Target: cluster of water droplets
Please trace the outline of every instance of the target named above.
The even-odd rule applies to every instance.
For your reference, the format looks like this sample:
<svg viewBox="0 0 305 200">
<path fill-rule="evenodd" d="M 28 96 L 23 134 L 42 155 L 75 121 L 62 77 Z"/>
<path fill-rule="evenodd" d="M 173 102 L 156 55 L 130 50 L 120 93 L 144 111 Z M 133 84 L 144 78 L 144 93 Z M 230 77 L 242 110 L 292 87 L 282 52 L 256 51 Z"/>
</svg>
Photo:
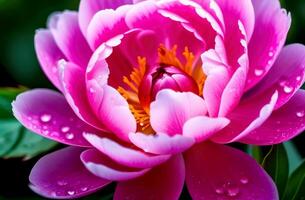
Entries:
<svg viewBox="0 0 305 200">
<path fill-rule="evenodd" d="M 71 190 L 71 184 L 69 184 L 68 181 L 64 180 L 58 180 L 56 184 L 62 188 L 62 190 L 56 192 L 52 192 L 52 194 L 50 194 L 54 197 L 65 196 L 71 196 L 88 191 L 90 188 L 88 186 L 76 187 L 74 188 L 79 188 L 78 190 L 72 189 Z M 81 184 L 80 182 L 77 184 Z M 73 185 L 75 185 L 75 183 L 72 184 Z"/>
<path fill-rule="evenodd" d="M 249 183 L 249 179 L 246 177 L 241 177 L 239 181 L 240 182 L 235 183 L 230 181 L 226 182 L 219 187 L 217 187 L 215 188 L 215 192 L 217 195 L 224 196 L 222 195 L 229 197 L 233 197 L 237 196 L 240 192 L 242 188 L 243 185 L 247 185 Z"/>
</svg>

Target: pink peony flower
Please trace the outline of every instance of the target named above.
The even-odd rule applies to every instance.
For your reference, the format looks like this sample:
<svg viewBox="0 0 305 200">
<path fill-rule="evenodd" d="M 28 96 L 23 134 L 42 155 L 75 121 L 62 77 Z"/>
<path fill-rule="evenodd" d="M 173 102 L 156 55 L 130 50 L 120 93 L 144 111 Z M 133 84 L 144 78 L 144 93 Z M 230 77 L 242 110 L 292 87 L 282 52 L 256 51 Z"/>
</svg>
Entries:
<svg viewBox="0 0 305 200">
<path fill-rule="evenodd" d="M 45 89 L 35 89 L 19 95 L 13 105 L 15 117 L 31 130 L 46 137 L 71 146 L 43 157 L 34 167 L 30 176 L 31 188 L 42 196 L 53 198 L 77 198 L 94 192 L 113 181 L 118 182 L 113 199 L 178 199 L 185 182 L 193 199 L 248 199 L 265 200 L 278 199 L 277 190 L 272 180 L 252 158 L 244 153 L 222 144 L 236 142 L 259 145 L 269 145 L 286 141 L 303 131 L 305 127 L 305 92 L 299 89 L 304 82 L 305 64 L 305 47 L 299 44 L 294 44 L 283 47 L 291 22 L 290 15 L 280 8 L 279 0 L 245 0 L 241 1 L 223 0 L 162 0 L 158 1 L 124 0 L 81 0 L 79 12 L 68 11 L 53 14 L 49 19 L 47 29 L 36 31 L 35 42 L 37 55 L 44 72 L 61 93 Z"/>
</svg>

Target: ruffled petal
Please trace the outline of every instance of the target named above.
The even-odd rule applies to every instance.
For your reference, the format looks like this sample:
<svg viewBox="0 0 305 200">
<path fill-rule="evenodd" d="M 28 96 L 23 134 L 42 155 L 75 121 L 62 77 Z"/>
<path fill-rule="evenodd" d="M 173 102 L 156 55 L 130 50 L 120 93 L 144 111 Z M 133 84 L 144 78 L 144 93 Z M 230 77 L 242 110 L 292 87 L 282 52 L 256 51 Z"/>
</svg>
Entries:
<svg viewBox="0 0 305 200">
<path fill-rule="evenodd" d="M 246 91 L 256 84 L 267 74 L 269 70 L 272 66 L 275 60 L 279 54 L 285 42 L 288 31 L 290 27 L 291 21 L 291 16 L 281 8 L 280 2 L 277 0 L 252 0 L 253 5 L 255 12 L 255 27 L 254 32 L 249 44 L 249 56 L 250 66 L 246 88 Z"/>
<path fill-rule="evenodd" d="M 81 0 L 79 7 L 79 25 L 83 34 L 86 36 L 87 32 L 87 28 L 92 18 L 98 11 L 106 9 L 115 9 L 120 6 L 125 4 L 129 4 L 133 2 L 130 0 L 114 0 L 116 1 L 110 0 Z"/>
<path fill-rule="evenodd" d="M 130 181 L 122 182 L 118 183 L 115 192 L 114 196 L 114 200 L 133 199 L 131 200 L 154 199 L 167 199 L 169 200 L 174 199 L 178 199 L 182 191 L 184 183 L 185 173 L 184 161 L 181 155 L 177 155 L 165 163 L 153 169 L 142 177 Z"/>
<path fill-rule="evenodd" d="M 152 128 L 157 132 L 165 133 L 170 135 L 181 134 L 184 123 L 189 119 L 193 117 L 200 116 L 204 116 L 207 112 L 204 100 L 200 97 L 190 92 L 186 92 L 182 93 L 173 91 L 173 90 L 166 89 L 159 92 L 156 97 L 155 101 L 151 103 L 150 114 L 150 120 Z"/>
<path fill-rule="evenodd" d="M 146 152 L 156 154 L 176 154 L 184 151 L 192 146 L 195 142 L 193 138 L 180 135 L 170 136 L 166 134 L 162 133 L 158 133 L 154 135 L 146 135 L 142 133 L 129 133 L 129 138 L 132 143 Z"/>
<path fill-rule="evenodd" d="M 78 16 L 77 12 L 65 11 L 65 12 L 52 15 L 49 20 L 49 28 L 51 31 L 58 46 L 67 58 L 70 61 L 82 67 L 82 68 L 86 68 L 90 57 L 92 53 L 89 47 L 87 42 L 81 32 L 79 27 L 78 20 Z"/>
<path fill-rule="evenodd" d="M 268 145 L 281 143 L 291 139 L 292 138 L 301 133 L 305 130 L 305 90 L 299 90 L 286 104 L 279 109 L 273 112 L 272 114 L 262 126 L 253 131 L 243 138 L 238 141 L 249 144 L 262 145 Z"/>
<path fill-rule="evenodd" d="M 38 58 L 40 64 L 44 72 L 52 83 L 60 90 L 62 90 L 61 82 L 59 79 L 58 65 L 58 61 L 62 59 L 65 59 L 65 57 L 61 51 L 56 44 L 52 35 L 50 31 L 48 30 L 38 30 L 35 35 L 35 46 L 36 54 Z"/>
<path fill-rule="evenodd" d="M 203 143 L 195 146 L 185 154 L 186 174 L 186 183 L 193 200 L 206 199 L 221 199 L 225 200 L 230 199 L 243 200 L 247 199 L 266 200 L 277 200 L 278 196 L 276 187 L 272 180 L 256 161 L 248 155 L 236 149 L 222 145 L 210 143 Z"/>
<path fill-rule="evenodd" d="M 17 96 L 17 98 L 12 104 L 15 117 L 27 128 L 43 136 L 62 143 L 70 145 L 79 146 L 91 146 L 83 137 L 82 133 L 91 131 L 94 133 L 99 134 L 99 131 L 90 126 L 89 126 L 77 118 L 73 112 L 63 96 L 57 92 L 46 89 L 36 89 L 29 91 L 25 92 Z"/>
<path fill-rule="evenodd" d="M 99 178 L 91 174 L 83 165 L 80 159 L 80 154 L 85 149 L 73 147 L 69 147 L 52 153 L 45 156 L 38 161 L 33 168 L 29 177 L 31 184 L 30 186 L 32 190 L 41 195 L 47 198 L 58 199 L 74 199 L 82 197 L 92 193 L 102 188 L 111 182 L 110 181 Z"/>
<path fill-rule="evenodd" d="M 139 149 L 131 148 L 118 143 L 116 141 L 106 138 L 102 138 L 96 135 L 90 134 L 85 134 L 84 136 L 88 141 L 91 144 L 101 152 L 117 162 L 118 163 L 129 167 L 140 168 L 150 168 L 160 164 L 166 161 L 170 158 L 170 155 L 162 155 L 158 156 L 147 153 L 144 152 Z"/>
<path fill-rule="evenodd" d="M 116 181 L 125 181 L 127 180 L 136 178 L 143 175 L 151 169 L 139 169 L 122 166 L 116 163 L 107 157 L 105 155 L 94 149 L 90 149 L 85 151 L 81 154 L 81 159 L 86 168 L 92 173 L 98 177 L 109 180 Z"/>
<path fill-rule="evenodd" d="M 231 121 L 226 118 L 212 118 L 204 116 L 198 116 L 200 117 L 195 117 L 190 119 L 184 124 L 183 129 L 183 135 L 185 136 L 194 138 L 196 141 L 198 143 L 208 139 L 213 135 L 222 129 L 230 123 L 230 122 Z"/>
</svg>

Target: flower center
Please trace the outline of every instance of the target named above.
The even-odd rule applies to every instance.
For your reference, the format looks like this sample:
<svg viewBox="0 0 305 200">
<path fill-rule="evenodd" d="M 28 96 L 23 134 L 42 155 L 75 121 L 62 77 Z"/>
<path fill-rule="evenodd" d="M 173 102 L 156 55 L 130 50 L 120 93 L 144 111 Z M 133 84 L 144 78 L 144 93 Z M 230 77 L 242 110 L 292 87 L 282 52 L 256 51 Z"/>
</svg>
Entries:
<svg viewBox="0 0 305 200">
<path fill-rule="evenodd" d="M 155 100 L 155 98 L 158 92 L 163 89 L 170 89 L 181 92 L 192 92 L 202 96 L 203 85 L 206 78 L 201 68 L 201 61 L 196 62 L 194 55 L 186 46 L 182 55 L 186 61 L 182 63 L 176 54 L 177 50 L 177 44 L 171 49 L 166 48 L 162 43 L 158 49 L 158 61 L 156 66 L 149 66 L 146 61 L 146 57 L 138 57 L 138 67 L 134 68 L 129 77 L 124 76 L 123 81 L 126 85 L 117 89 L 123 97 L 127 100 L 130 109 L 136 120 L 138 126 L 137 130 L 147 134 L 155 134 L 150 124 L 150 103 Z"/>
</svg>

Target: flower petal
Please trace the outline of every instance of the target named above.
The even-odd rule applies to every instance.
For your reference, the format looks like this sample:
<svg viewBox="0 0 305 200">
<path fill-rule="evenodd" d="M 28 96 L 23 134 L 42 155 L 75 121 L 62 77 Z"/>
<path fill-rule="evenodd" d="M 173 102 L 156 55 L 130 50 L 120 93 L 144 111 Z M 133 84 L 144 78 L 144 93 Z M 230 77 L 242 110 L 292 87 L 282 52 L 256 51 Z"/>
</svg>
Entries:
<svg viewBox="0 0 305 200">
<path fill-rule="evenodd" d="M 270 90 L 274 91 L 275 90 L 279 90 L 279 97 L 275 109 L 277 109 L 284 105 L 298 90 L 303 84 L 305 79 L 305 46 L 300 44 L 292 44 L 284 47 L 277 59 L 275 63 L 263 80 L 247 94 L 248 98 L 252 96 L 259 95 L 265 93 L 269 93 Z"/>
<path fill-rule="evenodd" d="M 166 134 L 162 133 L 158 133 L 154 135 L 146 135 L 142 133 L 129 133 L 129 138 L 133 144 L 142 149 L 146 152 L 156 154 L 176 154 L 184 151 L 190 147 L 196 142 L 193 138 L 187 137 L 180 135 L 170 136 Z"/>
<path fill-rule="evenodd" d="M 284 142 L 292 138 L 301 133 L 305 130 L 305 90 L 299 90 L 286 104 L 279 109 L 273 112 L 271 116 L 267 120 L 264 124 L 238 141 L 249 144 L 264 145 L 276 144 Z"/>
<path fill-rule="evenodd" d="M 204 116 L 198 116 L 200 117 L 195 117 L 190 119 L 184 124 L 183 129 L 183 135 L 189 137 L 191 137 L 195 139 L 197 143 L 201 142 L 208 139 L 217 132 L 219 131 L 229 124 L 230 122 L 231 121 L 226 118 L 212 118 Z"/>
<path fill-rule="evenodd" d="M 204 199 L 224 199 L 222 200 L 230 199 L 243 200 L 247 199 L 266 200 L 274 200 L 278 199 L 277 189 L 271 178 L 268 175 L 253 158 L 242 152 L 233 148 L 221 145 L 210 143 L 204 143 L 196 145 L 185 154 L 186 174 L 186 183 L 193 200 Z"/>
<path fill-rule="evenodd" d="M 79 8 L 79 25 L 83 34 L 86 36 L 87 32 L 87 28 L 92 18 L 98 11 L 106 9 L 115 9 L 120 6 L 126 4 L 128 4 L 132 3 L 132 0 L 114 0 L 116 1 L 110 0 L 81 0 Z"/>
<path fill-rule="evenodd" d="M 102 188 L 111 182 L 110 181 L 99 178 L 91 174 L 83 165 L 80 159 L 80 154 L 85 149 L 74 147 L 67 147 L 69 148 L 62 149 L 47 155 L 40 159 L 35 165 L 32 170 L 29 178 L 32 185 L 30 185 L 31 189 L 37 193 L 47 198 L 58 199 L 75 199 L 87 195 L 96 191 Z"/>
<path fill-rule="evenodd" d="M 68 60 L 73 62 L 83 68 L 86 68 L 90 57 L 92 52 L 80 30 L 78 22 L 78 16 L 77 12 L 67 11 L 62 13 L 54 14 L 49 21 L 49 28 L 53 35 L 57 45 L 68 59 Z"/>
<path fill-rule="evenodd" d="M 255 12 L 255 27 L 254 32 L 249 44 L 249 57 L 250 65 L 247 83 L 246 90 L 250 89 L 262 79 L 272 66 L 275 60 L 279 54 L 285 42 L 286 37 L 291 23 L 291 16 L 281 8 L 280 2 L 277 0 L 252 0 Z"/>
<path fill-rule="evenodd" d="M 66 101 L 64 97 L 60 94 L 54 91 L 46 89 L 35 89 L 23 93 L 17 96 L 16 100 L 12 104 L 15 117 L 26 127 L 34 132 L 51 139 L 65 144 L 79 146 L 91 146 L 83 137 L 82 132 L 91 132 L 99 134 L 99 131 L 90 126 L 89 126 L 77 118 Z"/>
<path fill-rule="evenodd" d="M 162 132 L 170 135 L 181 134 L 184 123 L 189 119 L 196 116 L 200 116 L 206 115 L 207 111 L 204 100 L 200 97 L 190 92 L 176 92 L 172 90 L 168 89 L 164 89 L 157 94 L 155 101 L 151 103 L 150 114 L 150 119 L 151 125 L 156 132 Z"/>
<path fill-rule="evenodd" d="M 84 135 L 85 138 L 96 148 L 104 154 L 114 160 L 118 163 L 129 167 L 140 168 L 150 168 L 154 166 L 158 165 L 166 161 L 170 158 L 170 155 L 162 155 L 158 156 L 146 153 L 139 150 L 140 149 L 131 148 L 124 146 L 118 143 L 113 140 L 106 138 L 102 138 L 96 135 L 90 134 L 89 133 Z"/>
<path fill-rule="evenodd" d="M 90 149 L 85 151 L 81 154 L 81 159 L 85 166 L 90 172 L 99 177 L 104 179 L 116 181 L 124 181 L 135 178 L 141 176 L 150 170 L 151 169 L 139 169 L 122 166 L 116 163 L 107 157 L 105 155 L 94 149 Z"/>
<path fill-rule="evenodd" d="M 143 176 L 133 180 L 118 183 L 115 192 L 114 196 L 114 200 L 130 199 L 134 200 L 151 199 L 178 199 L 182 191 L 184 183 L 185 173 L 185 169 L 183 159 L 181 155 L 176 155 L 165 163 L 153 169 L 149 172 Z"/>
<path fill-rule="evenodd" d="M 65 59 L 65 57 L 61 51 L 56 44 L 52 35 L 50 31 L 48 30 L 38 30 L 35 35 L 35 48 L 38 59 L 41 66 L 44 72 L 52 83 L 60 90 L 62 90 L 61 82 L 59 79 L 58 65 L 58 61 L 62 59 Z"/>
</svg>

